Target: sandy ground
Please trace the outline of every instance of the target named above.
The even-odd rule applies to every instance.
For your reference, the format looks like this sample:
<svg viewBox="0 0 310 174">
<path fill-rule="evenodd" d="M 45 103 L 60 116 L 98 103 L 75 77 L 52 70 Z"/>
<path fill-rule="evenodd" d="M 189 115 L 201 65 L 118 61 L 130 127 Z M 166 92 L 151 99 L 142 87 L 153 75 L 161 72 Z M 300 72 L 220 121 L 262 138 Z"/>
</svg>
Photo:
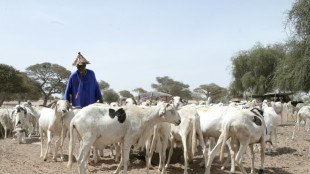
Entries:
<svg viewBox="0 0 310 174">
<path fill-rule="evenodd" d="M 17 141 L 11 138 L 5 139 L 0 139 L 0 174 L 27 174 L 42 173 L 46 174 L 50 173 L 57 174 L 65 174 L 78 173 L 77 165 L 75 162 L 72 169 L 67 169 L 68 149 L 68 138 L 65 142 L 64 147 L 65 158 L 63 162 L 59 157 L 56 161 L 52 160 L 52 154 L 50 153 L 47 161 L 44 162 L 42 158 L 40 158 L 40 141 L 38 137 L 26 138 L 26 144 L 18 144 Z M 293 122 L 289 122 L 280 126 L 277 133 L 278 137 L 278 144 L 279 148 L 276 152 L 273 148 L 272 154 L 266 154 L 265 163 L 265 174 L 310 174 L 310 135 L 302 126 L 301 131 L 297 132 L 295 140 L 291 140 L 292 133 L 294 126 Z M 117 163 L 111 158 L 108 155 L 109 150 L 105 150 L 105 157 L 101 158 L 97 164 L 91 163 L 89 165 L 89 173 L 113 173 L 117 166 Z M 129 174 L 146 173 L 145 166 L 145 162 L 141 154 L 131 154 L 131 165 L 128 170 Z M 171 166 L 167 169 L 167 173 L 179 174 L 183 173 L 184 167 L 181 153 L 179 151 L 174 154 Z M 197 153 L 192 164 L 189 165 L 188 173 L 193 174 L 200 173 L 204 173 L 204 169 L 199 167 L 202 157 L 201 153 Z M 212 163 L 211 173 L 216 174 L 220 174 L 229 173 L 229 169 L 222 171 L 220 169 L 220 163 L 216 161 Z M 244 157 L 244 165 L 249 173 L 250 171 L 250 159 L 248 153 Z M 255 158 L 255 164 L 256 172 L 257 174 L 260 164 L 260 156 L 257 151 Z M 152 166 L 150 173 L 157 173 L 157 165 Z M 240 170 L 236 167 L 236 173 L 241 174 Z M 154 163 L 158 163 L 155 155 Z"/>
</svg>

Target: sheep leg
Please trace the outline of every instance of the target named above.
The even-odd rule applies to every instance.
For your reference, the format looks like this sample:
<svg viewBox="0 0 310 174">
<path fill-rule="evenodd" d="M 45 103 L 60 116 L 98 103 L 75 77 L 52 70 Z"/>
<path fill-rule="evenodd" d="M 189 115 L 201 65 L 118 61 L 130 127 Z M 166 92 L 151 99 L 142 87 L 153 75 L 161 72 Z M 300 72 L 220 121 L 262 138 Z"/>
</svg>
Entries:
<svg viewBox="0 0 310 174">
<path fill-rule="evenodd" d="M 128 163 L 130 150 L 131 145 L 124 145 L 124 150 L 122 151 L 124 151 L 123 155 L 124 153 L 123 158 L 124 156 L 124 161 L 122 162 L 124 162 L 123 166 L 124 166 L 123 174 L 127 174 Z M 123 144 L 125 144 L 124 142 Z"/>
<path fill-rule="evenodd" d="M 235 158 L 236 163 L 240 169 L 240 171 L 244 174 L 246 174 L 247 173 L 244 168 L 242 164 L 242 162 L 243 156 L 246 151 L 247 148 L 249 144 L 250 139 L 249 138 L 244 142 L 242 143 L 241 141 L 240 144 L 239 150 L 236 155 L 236 160 Z M 261 154 L 263 150 L 264 149 L 261 149 Z"/>
<path fill-rule="evenodd" d="M 166 173 L 165 167 L 164 167 L 166 160 L 166 153 L 167 145 L 167 141 L 163 140 L 162 142 L 163 142 L 160 151 L 159 149 L 160 153 L 159 153 L 160 155 L 160 159 L 159 168 L 157 169 L 162 170 L 162 174 Z"/>
<path fill-rule="evenodd" d="M 83 146 L 81 148 L 81 155 L 80 153 L 81 158 L 80 165 L 79 163 L 80 174 L 86 174 L 87 166 L 87 160 L 89 156 L 89 153 L 91 145 L 87 144 L 83 144 Z"/>
<path fill-rule="evenodd" d="M 93 162 L 96 164 L 98 161 L 98 157 L 99 155 L 98 154 L 99 148 L 98 148 L 94 146 L 93 146 L 92 150 L 93 158 Z"/>
<path fill-rule="evenodd" d="M 204 141 L 200 126 L 200 124 L 198 124 L 199 128 L 199 133 L 198 131 L 199 137 L 199 142 L 202 148 L 203 156 L 205 165 L 206 167 L 207 162 L 207 158 L 208 154 L 207 153 L 205 141 Z"/>
<path fill-rule="evenodd" d="M 155 143 L 157 143 L 158 139 L 158 135 L 157 130 L 158 132 L 157 126 L 155 126 L 154 129 L 153 137 L 151 141 L 151 144 L 149 150 L 149 154 L 148 165 L 149 165 L 148 167 L 152 166 L 151 162 L 152 158 L 156 145 Z"/>
<path fill-rule="evenodd" d="M 151 164 L 150 160 L 151 162 L 150 155 L 150 139 L 151 139 L 150 137 L 147 141 L 146 139 L 145 147 L 145 151 L 146 155 L 145 153 L 146 165 L 146 167 L 147 169 L 146 168 L 147 174 L 149 174 L 150 162 Z"/>
<path fill-rule="evenodd" d="M 3 125 L 4 131 L 4 135 L 5 133 L 4 137 L 6 140 L 7 136 L 8 129 L 6 125 L 6 123 L 5 125 L 2 121 L 1 124 Z"/>
<path fill-rule="evenodd" d="M 120 158 L 121 148 L 119 143 L 116 143 L 114 144 L 115 148 L 115 158 L 114 156 L 115 162 L 119 162 L 120 160 Z"/>
<path fill-rule="evenodd" d="M 255 158 L 253 147 L 253 145 L 249 145 L 251 156 L 251 174 L 255 174 L 254 162 Z"/>
<path fill-rule="evenodd" d="M 265 152 L 264 154 L 265 150 L 266 146 L 265 148 L 265 141 L 263 137 L 260 142 L 261 148 L 261 161 L 260 172 L 261 174 L 264 170 L 264 166 Z"/>
<path fill-rule="evenodd" d="M 47 132 L 47 146 L 46 151 L 44 157 L 44 161 L 48 160 L 47 159 L 47 156 L 50 148 L 51 140 L 51 132 L 49 129 Z"/>
<path fill-rule="evenodd" d="M 123 163 L 124 159 L 124 143 L 125 142 L 121 143 L 121 157 L 120 162 L 117 168 L 113 173 L 114 174 L 118 174 L 120 170 L 121 167 L 123 166 L 124 162 Z"/>
<path fill-rule="evenodd" d="M 182 134 L 182 138 L 180 139 L 182 139 L 183 149 L 184 163 L 184 174 L 185 174 L 189 173 L 187 172 L 188 166 L 188 154 L 187 149 L 188 151 L 187 146 L 187 139 L 186 135 Z"/>
<path fill-rule="evenodd" d="M 209 144 L 208 151 L 208 155 L 206 156 L 209 156 L 211 152 L 212 147 L 214 146 L 213 142 L 210 142 L 214 140 L 214 139 L 208 137 L 204 137 L 204 141 L 205 145 L 208 144 Z M 209 158 L 202 157 L 204 158 L 199 164 L 200 167 L 205 167 L 206 165 L 207 159 Z"/>
<path fill-rule="evenodd" d="M 228 146 L 230 150 L 228 151 L 230 151 L 230 155 L 231 167 L 230 173 L 235 173 L 235 159 L 234 161 L 235 157 L 235 154 L 237 150 L 234 148 L 233 148 L 234 146 L 233 141 L 237 141 L 231 138 L 230 142 Z"/>
<path fill-rule="evenodd" d="M 43 133 L 42 129 L 40 129 L 40 133 L 41 147 L 41 152 L 40 157 L 43 157 Z"/>
<path fill-rule="evenodd" d="M 55 143 L 55 147 L 53 156 L 53 160 L 57 161 L 57 155 L 58 149 L 60 145 L 61 141 L 60 143 L 61 139 L 59 139 L 61 138 L 57 139 Z M 62 155 L 62 149 L 61 151 L 61 157 Z"/>
<path fill-rule="evenodd" d="M 292 138 L 293 140 L 295 138 L 295 134 L 297 127 L 299 128 L 298 124 L 299 126 L 299 120 L 297 118 L 297 121 L 294 127 Z"/>
<path fill-rule="evenodd" d="M 279 149 L 278 148 L 277 141 L 277 132 L 275 127 L 274 132 L 274 142 L 273 142 L 275 150 Z"/>
<path fill-rule="evenodd" d="M 170 144 L 171 142 L 170 147 L 170 148 L 167 162 L 165 166 L 166 170 L 168 168 L 171 158 L 171 157 L 173 153 L 174 148 L 173 150 L 174 146 L 174 140 L 173 136 L 170 140 Z"/>
<path fill-rule="evenodd" d="M 216 155 L 217 154 L 219 153 L 221 146 L 223 142 L 223 139 L 219 138 L 219 139 L 217 143 L 213 149 L 211 151 L 208 157 L 207 166 L 206 165 L 205 169 L 206 167 L 205 174 L 210 174 L 211 165 Z"/>
</svg>

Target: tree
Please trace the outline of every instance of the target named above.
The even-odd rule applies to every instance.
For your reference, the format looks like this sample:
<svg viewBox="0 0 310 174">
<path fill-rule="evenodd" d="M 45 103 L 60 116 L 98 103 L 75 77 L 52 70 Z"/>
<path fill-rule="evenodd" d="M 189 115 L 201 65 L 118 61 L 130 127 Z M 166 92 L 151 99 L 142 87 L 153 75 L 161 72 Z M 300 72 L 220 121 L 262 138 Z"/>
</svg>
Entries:
<svg viewBox="0 0 310 174">
<path fill-rule="evenodd" d="M 18 71 L 14 68 L 11 66 L 3 64 L 0 64 L 0 106 L 2 105 L 5 100 L 15 93 L 21 92 L 25 90 L 23 86 L 23 81 L 19 71 Z"/>
<path fill-rule="evenodd" d="M 23 90 L 19 92 L 14 95 L 13 94 L 13 99 L 20 100 L 18 101 L 24 100 L 22 101 L 31 100 L 39 100 L 42 95 L 39 89 L 40 84 L 36 81 L 28 77 L 26 73 L 22 72 L 18 75 L 20 75 L 22 79 L 22 82 Z"/>
<path fill-rule="evenodd" d="M 273 84 L 272 80 L 275 74 L 276 67 L 278 66 L 279 61 L 285 57 L 286 53 L 285 46 L 280 44 L 270 45 L 264 47 L 258 42 L 253 48 L 247 51 L 242 51 L 238 53 L 235 57 L 232 57 L 232 72 L 234 80 L 233 81 L 230 88 L 239 93 L 238 96 L 244 92 L 249 92 L 253 94 L 257 94 L 261 95 L 267 92 L 273 91 L 277 86 Z"/>
<path fill-rule="evenodd" d="M 110 87 L 109 83 L 106 82 L 102 80 L 101 79 L 98 83 L 99 85 L 99 89 L 100 87 L 101 91 L 108 89 Z"/>
<path fill-rule="evenodd" d="M 192 96 L 191 97 L 192 99 L 197 101 L 198 102 L 200 100 L 204 100 L 205 99 L 202 95 L 202 94 L 194 91 L 193 93 L 192 91 Z"/>
<path fill-rule="evenodd" d="M 281 90 L 287 90 L 295 92 L 299 91 L 310 92 L 310 66 L 309 68 L 310 60 L 310 6 L 310 2 L 307 0 L 296 0 L 288 14 L 286 23 L 286 27 L 290 27 L 291 31 L 291 35 L 290 39 L 287 43 L 287 56 L 280 63 L 280 65 L 277 69 L 275 75 L 274 80 Z"/>
<path fill-rule="evenodd" d="M 138 95 L 148 92 L 142 88 L 137 88 L 132 91 L 138 93 Z"/>
<path fill-rule="evenodd" d="M 67 81 L 71 73 L 71 72 L 66 69 L 60 65 L 48 63 L 43 63 L 41 64 L 37 64 L 27 67 L 26 72 L 30 78 L 36 81 L 40 84 L 39 89 L 44 97 L 44 101 L 43 105 L 47 105 L 47 101 L 52 94 L 60 94 L 65 92 Z"/>
<path fill-rule="evenodd" d="M 130 92 L 126 90 L 123 90 L 119 92 L 120 96 L 125 98 L 129 98 L 134 97 Z"/>
<path fill-rule="evenodd" d="M 197 88 L 194 89 L 194 93 L 195 92 L 205 95 L 206 99 L 209 97 L 211 97 L 213 103 L 223 102 L 221 101 L 226 97 L 227 93 L 227 89 L 225 88 L 223 88 L 214 83 L 210 83 L 212 84 L 207 84 L 201 85 Z"/>
<path fill-rule="evenodd" d="M 165 77 L 156 77 L 158 84 L 151 84 L 151 87 L 157 90 L 157 91 L 167 93 L 173 96 L 179 96 L 185 99 L 191 99 L 191 91 L 188 89 L 190 85 L 184 84 L 181 82 L 175 81 L 167 76 L 163 76 Z"/>
<path fill-rule="evenodd" d="M 292 27 L 291 28 L 291 32 L 293 38 L 294 36 L 294 40 L 299 40 L 299 41 L 308 39 L 310 36 L 310 22 L 309 24 L 310 18 L 310 4 L 309 0 L 296 0 L 293 5 L 291 9 L 288 13 L 287 19 L 286 22 L 286 28 Z"/>
<path fill-rule="evenodd" d="M 112 102 L 117 102 L 119 99 L 120 98 L 118 94 L 112 89 L 107 89 L 103 91 L 103 95 L 104 101 L 110 104 Z"/>
</svg>

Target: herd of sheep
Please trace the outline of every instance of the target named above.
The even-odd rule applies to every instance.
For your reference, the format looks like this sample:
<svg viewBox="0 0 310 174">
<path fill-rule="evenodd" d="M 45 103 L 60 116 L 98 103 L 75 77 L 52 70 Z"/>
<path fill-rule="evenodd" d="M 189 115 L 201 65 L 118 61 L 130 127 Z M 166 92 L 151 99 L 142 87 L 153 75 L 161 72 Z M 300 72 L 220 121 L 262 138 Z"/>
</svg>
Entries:
<svg viewBox="0 0 310 174">
<path fill-rule="evenodd" d="M 276 128 L 288 117 L 296 118 L 296 124 L 292 136 L 294 140 L 296 129 L 299 129 L 301 123 L 305 123 L 307 131 L 310 131 L 310 106 L 302 105 L 293 106 L 290 102 L 286 103 L 265 101 L 261 102 L 254 101 L 238 103 L 233 102 L 228 105 L 218 104 L 212 104 L 209 98 L 206 103 L 198 105 L 183 103 L 181 97 L 175 96 L 169 103 L 163 102 L 152 105 L 146 102 L 139 105 L 129 97 L 123 105 L 116 103 L 107 104 L 95 103 L 83 108 L 72 107 L 66 100 L 54 101 L 50 107 L 33 106 L 29 101 L 10 109 L 0 107 L 0 136 L 4 138 L 14 135 L 19 143 L 25 143 L 26 136 L 38 135 L 41 140 L 41 156 L 46 162 L 53 137 L 56 138 L 53 159 L 57 160 L 59 149 L 61 158 L 63 161 L 63 154 L 62 150 L 64 139 L 69 137 L 69 157 L 67 167 L 71 168 L 74 156 L 77 161 L 81 174 L 86 173 L 90 159 L 97 163 L 98 156 L 102 155 L 103 149 L 110 145 L 115 161 L 120 163 L 114 173 L 118 173 L 123 168 L 123 173 L 127 173 L 130 152 L 132 148 L 145 150 L 146 166 L 146 172 L 149 173 L 153 151 L 159 152 L 159 163 L 158 170 L 162 173 L 166 173 L 175 146 L 182 146 L 184 161 L 184 173 L 187 173 L 188 165 L 194 158 L 198 146 L 202 148 L 203 159 L 200 165 L 205 167 L 205 174 L 210 174 L 211 164 L 216 155 L 220 155 L 220 160 L 224 162 L 224 152 L 228 152 L 222 170 L 230 163 L 230 172 L 235 173 L 235 163 L 242 173 L 247 173 L 243 166 L 243 156 L 249 146 L 252 157 L 251 173 L 254 173 L 254 149 L 259 148 L 261 164 L 259 171 L 264 171 L 264 163 L 265 153 L 270 153 L 272 149 L 277 150 L 277 137 Z M 43 149 L 43 143 L 45 136 L 47 140 L 47 146 Z M 75 144 L 79 142 L 79 150 L 75 151 Z M 166 156 L 166 148 L 169 148 L 169 154 Z M 92 152 L 93 159 L 89 158 Z"/>
</svg>

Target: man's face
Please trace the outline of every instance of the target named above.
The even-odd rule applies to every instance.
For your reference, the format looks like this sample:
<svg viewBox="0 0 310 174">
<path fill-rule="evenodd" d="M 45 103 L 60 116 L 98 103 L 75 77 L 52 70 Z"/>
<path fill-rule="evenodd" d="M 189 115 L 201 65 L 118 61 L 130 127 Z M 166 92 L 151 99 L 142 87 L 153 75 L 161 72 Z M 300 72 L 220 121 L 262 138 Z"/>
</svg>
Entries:
<svg viewBox="0 0 310 174">
<path fill-rule="evenodd" d="M 79 73 L 84 73 L 86 68 L 86 65 L 84 64 L 82 65 L 77 65 L 77 69 Z"/>
</svg>

